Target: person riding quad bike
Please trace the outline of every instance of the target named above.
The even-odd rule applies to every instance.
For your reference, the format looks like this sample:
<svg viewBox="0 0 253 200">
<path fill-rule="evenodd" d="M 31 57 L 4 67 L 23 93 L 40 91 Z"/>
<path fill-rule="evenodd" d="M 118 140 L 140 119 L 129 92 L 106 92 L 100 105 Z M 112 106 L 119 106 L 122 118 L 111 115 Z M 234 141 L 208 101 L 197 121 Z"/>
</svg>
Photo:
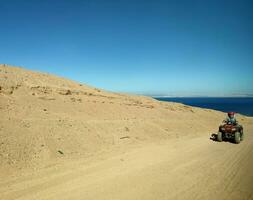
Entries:
<svg viewBox="0 0 253 200">
<path fill-rule="evenodd" d="M 238 124 L 238 122 L 235 117 L 235 113 L 233 112 L 227 112 L 228 116 L 224 121 L 223 119 L 223 124 L 219 126 L 219 131 L 217 135 L 217 140 L 221 142 L 224 139 L 234 139 L 235 143 L 240 143 L 240 141 L 242 141 L 244 136 L 243 133 L 243 128 L 242 126 Z"/>
</svg>

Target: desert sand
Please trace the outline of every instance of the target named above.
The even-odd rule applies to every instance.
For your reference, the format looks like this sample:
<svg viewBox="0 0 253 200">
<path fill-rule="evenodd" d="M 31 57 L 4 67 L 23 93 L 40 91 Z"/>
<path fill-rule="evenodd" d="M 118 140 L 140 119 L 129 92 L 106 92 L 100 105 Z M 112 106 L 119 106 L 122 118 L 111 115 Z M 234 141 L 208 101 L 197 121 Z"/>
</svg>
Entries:
<svg viewBox="0 0 253 200">
<path fill-rule="evenodd" d="M 228 142 L 219 143 L 210 139 L 211 135 L 216 132 L 219 125 L 225 117 L 225 113 L 208 109 L 203 109 L 170 102 L 161 102 L 149 97 L 122 94 L 110 92 L 44 73 L 34 72 L 18 67 L 0 65 L 0 196 L 0 200 L 11 200 L 15 199 L 24 200 L 52 200 L 66 199 L 77 200 L 98 200 L 102 199 L 111 200 L 127 200 L 210 199 L 253 199 L 253 118 L 240 115 L 236 117 L 245 128 L 245 140 L 239 144 Z"/>
</svg>

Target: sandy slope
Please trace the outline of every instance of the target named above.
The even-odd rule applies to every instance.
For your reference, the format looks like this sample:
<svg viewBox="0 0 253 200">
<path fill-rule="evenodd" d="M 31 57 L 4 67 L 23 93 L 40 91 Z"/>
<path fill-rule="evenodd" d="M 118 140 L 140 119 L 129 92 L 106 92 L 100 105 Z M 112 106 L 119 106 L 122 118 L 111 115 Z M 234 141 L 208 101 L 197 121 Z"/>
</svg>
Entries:
<svg viewBox="0 0 253 200">
<path fill-rule="evenodd" d="M 253 176 L 252 169 L 253 165 L 252 118 L 237 116 L 241 123 L 245 126 L 246 140 L 238 145 L 226 142 L 218 143 L 209 139 L 210 135 L 217 130 L 217 126 L 224 117 L 224 113 L 205 109 L 195 108 L 175 103 L 160 102 L 147 97 L 125 95 L 108 92 L 50 75 L 33 72 L 20 68 L 0 65 L 0 199 L 253 199 Z"/>
</svg>

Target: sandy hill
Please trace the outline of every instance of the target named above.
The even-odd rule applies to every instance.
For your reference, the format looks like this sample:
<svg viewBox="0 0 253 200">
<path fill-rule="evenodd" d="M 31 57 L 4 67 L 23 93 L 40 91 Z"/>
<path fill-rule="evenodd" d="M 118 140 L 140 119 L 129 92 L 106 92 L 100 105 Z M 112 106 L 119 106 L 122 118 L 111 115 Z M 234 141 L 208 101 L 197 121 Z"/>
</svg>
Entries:
<svg viewBox="0 0 253 200">
<path fill-rule="evenodd" d="M 161 102 L 149 97 L 139 96 L 133 96 L 105 91 L 48 74 L 34 72 L 18 67 L 0 65 L 0 177 L 6 177 L 0 181 L 0 193 L 3 199 L 129 199 L 187 199 L 206 199 L 213 198 L 213 191 L 222 191 L 219 197 L 234 199 L 243 194 L 246 200 L 253 196 L 251 188 L 253 179 L 252 168 L 252 140 L 248 139 L 239 145 L 227 143 L 217 146 L 209 138 L 224 117 L 224 113 L 212 110 L 192 107 L 177 103 Z M 237 116 L 247 132 L 252 129 L 252 118 L 241 116 Z M 238 185 L 239 181 L 241 189 L 234 193 Z M 224 184 L 222 180 L 231 180 L 228 184 Z M 248 133 L 245 138 L 253 136 Z"/>
<path fill-rule="evenodd" d="M 1 163 L 0 167 L 10 170 L 13 168 L 32 168 L 43 167 L 60 159 L 75 158 L 92 155 L 100 151 L 105 151 L 113 147 L 148 141 L 152 141 L 188 135 L 192 136 L 214 131 L 212 125 L 217 126 L 219 122 L 224 116 L 222 113 L 209 110 L 195 108 L 176 103 L 170 103 L 160 102 L 151 98 L 142 96 L 133 96 L 108 92 L 48 74 L 34 72 L 17 67 L 13 67 L 5 65 L 0 65 L 0 110 L 1 114 L 0 127 L 0 157 Z"/>
</svg>

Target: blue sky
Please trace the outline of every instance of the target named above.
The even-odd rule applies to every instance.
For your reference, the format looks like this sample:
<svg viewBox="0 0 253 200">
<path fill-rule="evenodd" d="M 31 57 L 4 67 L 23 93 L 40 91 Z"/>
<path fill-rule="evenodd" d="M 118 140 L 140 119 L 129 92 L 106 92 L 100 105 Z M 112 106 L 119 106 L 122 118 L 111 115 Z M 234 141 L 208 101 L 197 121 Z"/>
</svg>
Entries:
<svg viewBox="0 0 253 200">
<path fill-rule="evenodd" d="M 158 0 L 127 0 L 104 1 L 66 0 L 0 0 L 0 63 L 22 66 L 32 70 L 47 72 L 55 74 L 100 88 L 118 92 L 124 92 L 151 95 L 163 95 L 192 96 L 196 95 L 213 96 L 253 95 L 253 1 L 239 0 L 235 1 L 231 0 L 176 0 L 172 1 Z"/>
</svg>

